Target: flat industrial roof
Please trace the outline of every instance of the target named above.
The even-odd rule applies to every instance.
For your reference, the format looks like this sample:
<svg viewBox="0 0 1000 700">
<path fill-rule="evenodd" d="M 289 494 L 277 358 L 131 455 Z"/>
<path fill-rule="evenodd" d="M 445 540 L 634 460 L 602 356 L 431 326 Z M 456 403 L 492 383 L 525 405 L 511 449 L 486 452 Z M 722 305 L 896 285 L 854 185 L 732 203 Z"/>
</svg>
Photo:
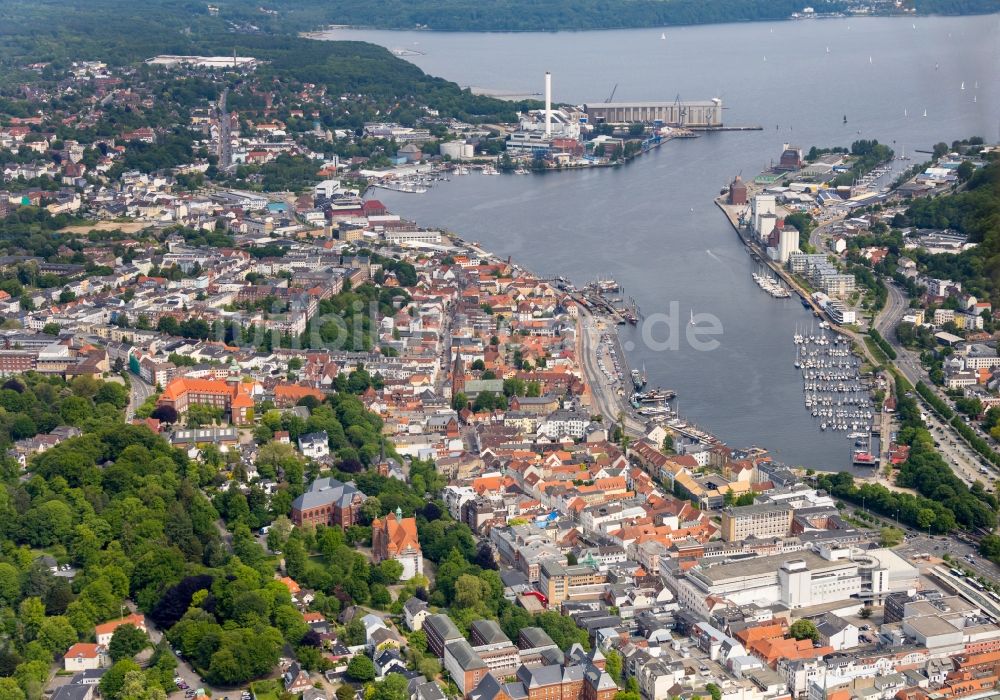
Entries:
<svg viewBox="0 0 1000 700">
<path fill-rule="evenodd" d="M 926 637 L 959 632 L 960 628 L 957 627 L 945 618 L 938 616 L 923 616 L 915 618 L 909 618 L 904 621 L 905 624 Z"/>
<path fill-rule="evenodd" d="M 717 564 L 701 569 L 700 573 L 706 578 L 713 582 L 756 576 L 768 573 L 776 573 L 785 562 L 800 560 L 805 562 L 807 569 L 811 571 L 857 565 L 849 560 L 829 561 L 808 550 L 803 550 L 794 553 L 745 559 L 740 561 L 726 564 Z"/>
</svg>

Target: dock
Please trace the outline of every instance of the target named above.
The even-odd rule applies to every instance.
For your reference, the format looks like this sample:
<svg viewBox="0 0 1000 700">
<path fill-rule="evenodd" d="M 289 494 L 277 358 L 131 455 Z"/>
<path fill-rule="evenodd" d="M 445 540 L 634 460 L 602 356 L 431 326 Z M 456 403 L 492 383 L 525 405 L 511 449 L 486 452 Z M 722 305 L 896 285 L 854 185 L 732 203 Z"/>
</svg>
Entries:
<svg viewBox="0 0 1000 700">
<path fill-rule="evenodd" d="M 588 381 L 592 410 L 603 415 L 614 424 L 621 423 L 626 434 L 639 438 L 646 433 L 647 420 L 638 414 L 628 403 L 625 396 L 626 391 L 631 388 L 630 370 L 614 324 L 608 325 L 602 311 L 586 306 L 582 309 L 579 322 L 581 327 L 579 350 L 582 366 Z M 615 357 L 617 376 L 608 377 L 605 355 Z"/>
<path fill-rule="evenodd" d="M 595 311 L 606 315 L 612 318 L 617 326 L 626 324 L 637 325 L 640 315 L 639 309 L 634 299 L 624 297 L 620 300 L 621 308 L 619 308 L 619 301 L 608 297 L 608 292 L 620 293 L 620 287 L 612 281 L 613 287 L 604 288 L 599 281 L 587 285 L 582 292 L 578 292 L 572 295 L 575 300 L 589 310 Z"/>
<path fill-rule="evenodd" d="M 738 207 L 724 203 L 725 196 L 723 195 L 714 200 L 717 206 L 724 214 L 746 248 L 748 253 L 755 262 L 766 266 L 778 276 L 789 288 L 793 292 L 799 296 L 805 306 L 813 311 L 815 316 L 820 317 L 824 316 L 823 310 L 801 286 L 788 271 L 767 256 L 766 251 L 762 250 L 757 243 L 750 239 L 739 222 Z"/>
<path fill-rule="evenodd" d="M 674 419 L 666 422 L 666 426 L 676 433 L 684 437 L 706 445 L 716 445 L 723 444 L 718 438 L 687 423 L 680 419 Z"/>
<path fill-rule="evenodd" d="M 689 126 L 688 128 L 694 131 L 705 131 L 709 132 L 724 131 L 762 131 L 764 127 L 759 125 L 737 126 L 738 125 L 728 126 L 722 125 L 720 126 Z"/>
</svg>

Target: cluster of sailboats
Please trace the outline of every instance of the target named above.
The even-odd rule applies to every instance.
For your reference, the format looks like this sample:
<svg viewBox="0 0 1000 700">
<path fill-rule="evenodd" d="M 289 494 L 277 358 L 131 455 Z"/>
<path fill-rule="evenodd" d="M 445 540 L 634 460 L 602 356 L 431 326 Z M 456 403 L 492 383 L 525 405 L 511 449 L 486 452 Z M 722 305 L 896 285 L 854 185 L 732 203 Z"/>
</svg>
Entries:
<svg viewBox="0 0 1000 700">
<path fill-rule="evenodd" d="M 761 271 L 752 273 L 753 279 L 760 288 L 774 298 L 790 298 L 790 292 L 776 279 L 769 274 Z"/>
<path fill-rule="evenodd" d="M 802 371 L 805 408 L 819 421 L 821 430 L 851 431 L 847 437 L 866 444 L 874 414 L 869 393 L 860 376 L 860 359 L 854 355 L 847 339 L 838 334 L 828 332 L 829 324 L 822 322 L 818 331 L 811 327 L 808 333 L 797 331 L 792 338 L 798 349 L 794 366 Z"/>
</svg>

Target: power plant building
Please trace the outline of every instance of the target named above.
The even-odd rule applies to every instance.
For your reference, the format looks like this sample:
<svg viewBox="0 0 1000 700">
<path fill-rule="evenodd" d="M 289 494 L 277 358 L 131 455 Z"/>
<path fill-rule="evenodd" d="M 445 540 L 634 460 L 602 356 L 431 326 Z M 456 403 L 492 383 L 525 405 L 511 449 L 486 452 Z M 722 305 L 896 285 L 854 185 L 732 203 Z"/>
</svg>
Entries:
<svg viewBox="0 0 1000 700">
<path fill-rule="evenodd" d="M 641 102 L 614 102 L 583 105 L 590 123 L 602 122 L 613 123 L 642 122 L 646 123 L 659 122 L 669 125 L 700 128 L 721 127 L 723 124 L 721 99 L 715 98 L 707 101 Z"/>
</svg>

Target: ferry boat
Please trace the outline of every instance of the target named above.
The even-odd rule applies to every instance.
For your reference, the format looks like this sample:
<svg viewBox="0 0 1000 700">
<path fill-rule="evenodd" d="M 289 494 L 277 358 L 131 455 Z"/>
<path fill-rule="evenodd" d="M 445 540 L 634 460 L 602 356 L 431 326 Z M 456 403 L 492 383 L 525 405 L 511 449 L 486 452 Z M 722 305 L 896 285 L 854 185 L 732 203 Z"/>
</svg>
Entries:
<svg viewBox="0 0 1000 700">
<path fill-rule="evenodd" d="M 428 191 L 428 187 L 420 185 L 415 182 L 403 181 L 393 181 L 389 180 L 380 182 L 372 183 L 371 187 L 379 188 L 392 191 L 405 193 L 422 194 Z"/>
<path fill-rule="evenodd" d="M 644 393 L 636 394 L 636 398 L 641 401 L 646 402 L 668 401 L 672 399 L 676 396 L 676 392 L 670 389 L 657 388 Z"/>
<path fill-rule="evenodd" d="M 606 279 L 598 279 L 594 284 L 598 292 L 603 294 L 608 293 L 615 293 L 621 290 L 620 284 L 610 277 Z"/>
</svg>

